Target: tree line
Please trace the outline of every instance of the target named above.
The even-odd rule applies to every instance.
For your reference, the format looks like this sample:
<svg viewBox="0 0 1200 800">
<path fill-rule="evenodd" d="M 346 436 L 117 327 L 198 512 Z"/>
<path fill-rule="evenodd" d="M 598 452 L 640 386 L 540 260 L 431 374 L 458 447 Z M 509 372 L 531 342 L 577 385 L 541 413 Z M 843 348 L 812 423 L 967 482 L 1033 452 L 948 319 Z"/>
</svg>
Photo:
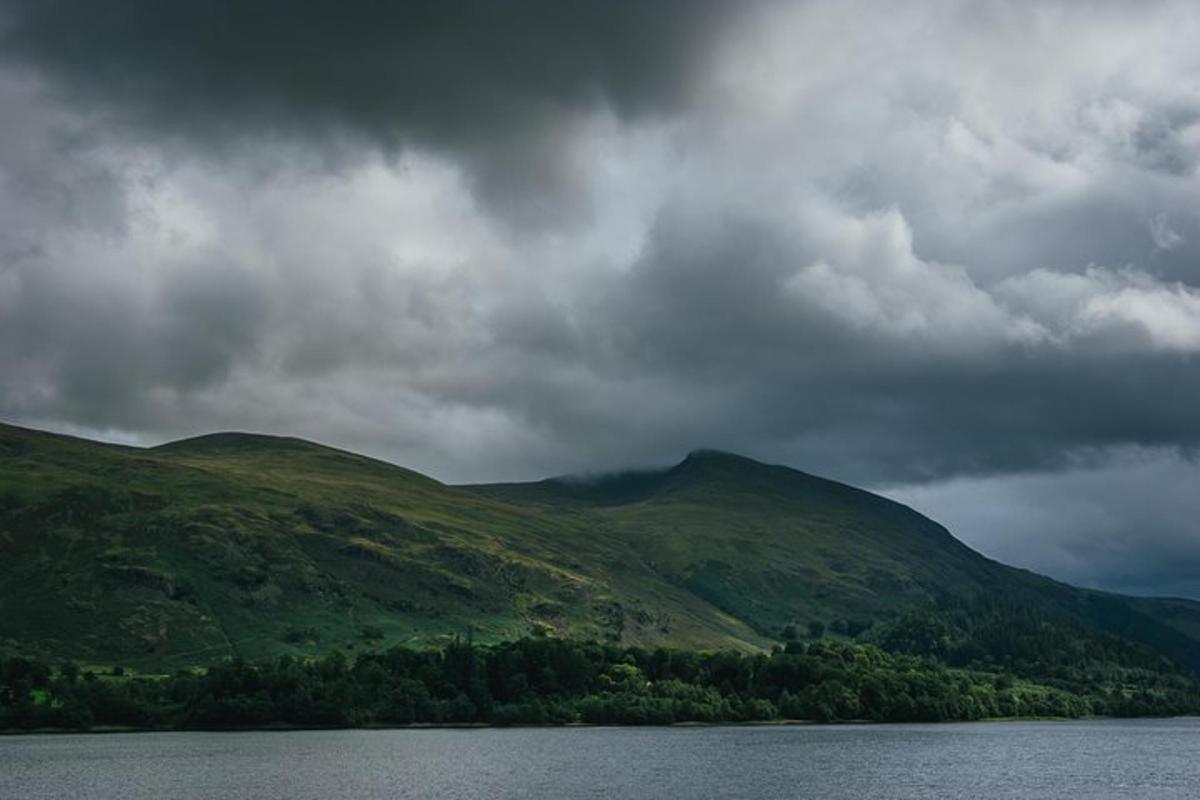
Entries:
<svg viewBox="0 0 1200 800">
<path fill-rule="evenodd" d="M 0 659 L 0 729 L 127 727 L 157 729 L 239 728 L 278 725 L 333 727 L 427 724 L 648 724 L 781 721 L 947 721 L 1019 716 L 1166 715 L 1200 712 L 1200 685 L 1168 664 L 1150 662 L 1126 665 L 1093 660 L 1086 647 L 1066 650 L 1076 662 L 1045 664 L 1044 678 L 1033 679 L 1036 670 L 1024 655 L 1019 670 L 952 667 L 934 657 L 887 651 L 875 644 L 837 639 L 791 641 L 770 653 L 706 652 L 639 648 L 551 638 L 532 638 L 492 645 L 457 640 L 440 649 L 395 648 L 350 659 L 340 651 L 314 659 L 286 657 L 255 663 L 236 659 L 197 670 L 182 670 L 168 676 L 141 676 L 82 670 L 73 664 L 51 665 L 19 656 Z M 920 639 L 920 629 L 898 625 L 896 636 Z"/>
</svg>

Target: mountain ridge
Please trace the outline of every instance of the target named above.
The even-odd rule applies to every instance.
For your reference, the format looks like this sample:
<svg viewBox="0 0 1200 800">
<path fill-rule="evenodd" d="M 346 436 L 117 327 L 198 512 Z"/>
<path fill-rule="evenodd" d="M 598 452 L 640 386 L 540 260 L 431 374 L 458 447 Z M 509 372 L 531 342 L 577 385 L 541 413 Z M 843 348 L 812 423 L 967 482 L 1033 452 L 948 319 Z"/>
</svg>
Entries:
<svg viewBox="0 0 1200 800">
<path fill-rule="evenodd" d="M 588 638 L 628 645 L 759 651 L 780 641 L 784 630 L 824 629 L 846 637 L 877 629 L 907 615 L 1004 596 L 1102 635 L 1121 636 L 1185 664 L 1200 664 L 1200 604 L 1184 599 L 1131 598 L 1074 587 L 988 559 L 956 539 L 946 528 L 902 504 L 845 484 L 721 451 L 697 450 L 669 468 L 525 483 L 449 485 L 393 464 L 299 439 L 236 433 L 209 434 L 145 449 L 101 443 L 0 424 L 0 554 L 9 566 L 0 582 L 0 649 L 105 662 L 164 665 L 231 656 L 266 656 L 442 642 L 469 630 L 483 642 L 538 635 Z"/>
</svg>

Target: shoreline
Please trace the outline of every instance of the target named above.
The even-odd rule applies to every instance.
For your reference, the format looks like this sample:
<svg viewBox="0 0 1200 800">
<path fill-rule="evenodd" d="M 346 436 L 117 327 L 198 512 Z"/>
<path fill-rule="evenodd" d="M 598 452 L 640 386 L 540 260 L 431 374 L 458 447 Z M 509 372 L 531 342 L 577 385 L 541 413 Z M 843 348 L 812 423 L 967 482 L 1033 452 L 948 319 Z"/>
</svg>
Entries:
<svg viewBox="0 0 1200 800">
<path fill-rule="evenodd" d="M 689 721 L 665 724 L 573 723 L 520 723 L 503 725 L 488 723 L 417 723 L 406 725 L 320 726 L 289 725 L 284 723 L 244 727 L 170 727 L 96 726 L 86 729 L 52 728 L 22 729 L 0 729 L 0 737 L 28 735 L 100 735 L 146 733 L 262 733 L 316 731 L 391 731 L 557 729 L 627 728 L 632 729 L 670 729 L 772 727 L 820 727 L 928 725 L 943 726 L 1013 722 L 1081 722 L 1188 719 L 1200 718 L 1195 715 L 1116 717 L 1112 716 L 1058 717 L 1047 716 L 993 717 L 974 720 L 920 721 L 890 721 L 850 720 L 835 722 L 821 722 L 813 720 L 777 720 L 734 722 L 709 722 Z"/>
</svg>

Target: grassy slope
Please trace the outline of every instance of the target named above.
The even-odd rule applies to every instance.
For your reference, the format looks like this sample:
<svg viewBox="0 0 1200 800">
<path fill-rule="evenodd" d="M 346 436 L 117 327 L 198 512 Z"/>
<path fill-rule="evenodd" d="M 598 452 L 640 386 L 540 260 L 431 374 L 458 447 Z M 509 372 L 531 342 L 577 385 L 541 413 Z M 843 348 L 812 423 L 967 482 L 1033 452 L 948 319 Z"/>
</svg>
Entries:
<svg viewBox="0 0 1200 800">
<path fill-rule="evenodd" d="M 684 587 L 766 634 L 773 634 L 789 622 L 845 620 L 863 622 L 948 594 L 959 596 L 980 590 L 993 574 L 993 564 L 957 541 L 942 527 L 903 506 L 835 482 L 725 454 L 700 451 L 668 471 L 617 476 L 587 484 L 551 480 L 535 484 L 476 487 L 481 494 L 537 505 L 550 519 L 585 513 L 605 522 L 668 582 Z"/>
<path fill-rule="evenodd" d="M 660 583 L 623 540 L 598 529 L 589 518 L 546 518 L 519 507 L 445 485 L 391 465 L 296 440 L 227 434 L 204 437 L 149 450 L 122 448 L 0 425 L 0 557 L 7 566 L 0 580 L 0 637 L 14 649 L 137 665 L 211 660 L 233 653 L 250 656 L 326 650 L 333 646 L 432 641 L 472 629 L 482 639 L 513 638 L 539 628 L 633 642 L 672 639 L 689 646 L 759 646 L 766 642 L 748 627 L 678 587 Z"/>
<path fill-rule="evenodd" d="M 395 466 L 298 440 L 231 434 L 202 437 L 147 450 L 111 446 L 0 425 L 0 644 L 41 654 L 149 666 L 207 662 L 234 653 L 251 657 L 434 641 L 472 629 L 481 640 L 510 638 L 541 630 L 642 644 L 750 649 L 765 646 L 786 623 L 866 623 L 948 597 L 967 598 L 983 592 L 1014 592 L 1145 639 L 1184 658 L 1200 633 L 1196 603 L 1121 599 L 1078 590 L 985 560 L 918 513 L 874 495 L 791 470 L 715 453 L 696 453 L 673 469 L 582 483 L 547 481 L 533 484 L 451 487 Z"/>
</svg>

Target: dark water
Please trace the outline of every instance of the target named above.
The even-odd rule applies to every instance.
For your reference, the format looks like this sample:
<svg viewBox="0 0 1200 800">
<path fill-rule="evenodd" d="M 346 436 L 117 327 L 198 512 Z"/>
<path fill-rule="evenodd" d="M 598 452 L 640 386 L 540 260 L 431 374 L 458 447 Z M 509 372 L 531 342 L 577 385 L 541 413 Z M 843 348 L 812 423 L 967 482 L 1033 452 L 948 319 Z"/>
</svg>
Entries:
<svg viewBox="0 0 1200 800">
<path fill-rule="evenodd" d="M 616 728 L 45 735 L 0 737 L 0 799 L 183 798 L 316 798 L 441 798 L 483 800 L 498 798 L 823 798 L 1087 798 L 1200 798 L 1200 719 L 1181 720 L 1000 723 L 946 725 L 689 728 Z"/>
</svg>

